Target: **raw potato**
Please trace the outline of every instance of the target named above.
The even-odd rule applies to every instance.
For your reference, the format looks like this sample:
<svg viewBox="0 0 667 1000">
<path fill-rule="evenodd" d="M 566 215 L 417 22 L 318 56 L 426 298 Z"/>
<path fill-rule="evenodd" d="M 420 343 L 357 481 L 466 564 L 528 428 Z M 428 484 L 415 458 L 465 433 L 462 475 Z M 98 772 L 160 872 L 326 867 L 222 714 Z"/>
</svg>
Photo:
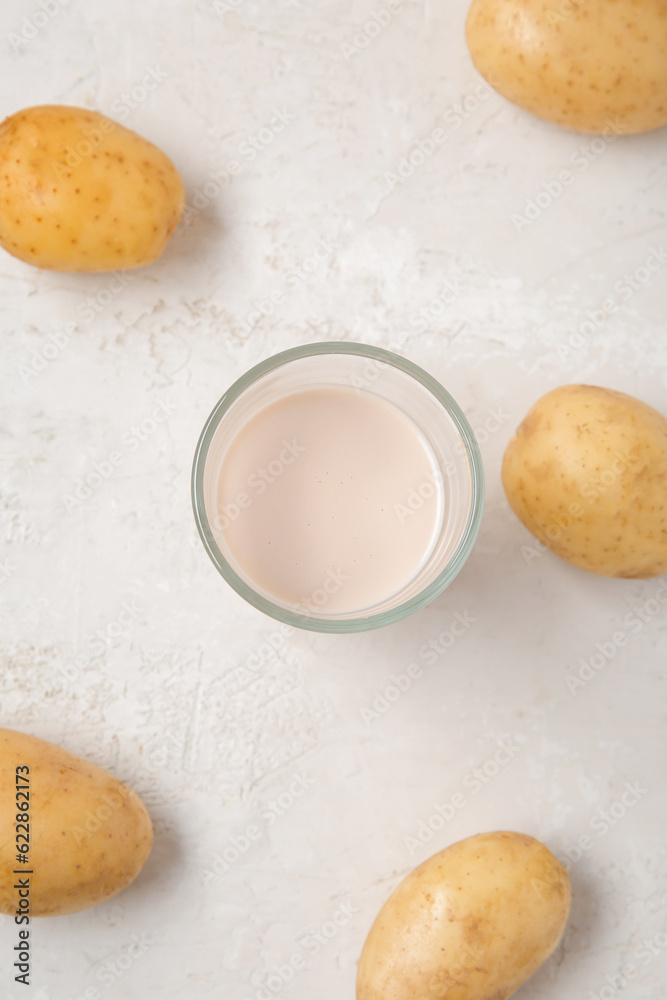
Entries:
<svg viewBox="0 0 667 1000">
<path fill-rule="evenodd" d="M 520 833 L 496 832 L 469 837 L 436 854 L 410 873 L 385 903 L 372 926 L 362 952 L 357 974 L 357 1000 L 503 1000 L 513 994 L 554 951 L 563 933 L 569 912 L 571 895 L 568 877 L 562 866 L 539 841 Z"/>
<path fill-rule="evenodd" d="M 124 889 L 138 874 L 147 860 L 152 844 L 152 824 L 143 803 L 133 791 L 101 768 L 43 740 L 7 729 L 0 730 L 0 912 L 13 915 L 17 912 L 18 897 L 16 869 L 25 868 L 33 872 L 30 876 L 30 917 L 72 913 L 97 905 Z M 29 787 L 19 780 L 19 786 L 29 791 L 29 865 L 17 864 L 17 833 L 25 834 L 16 823 L 16 768 L 28 765 Z"/>
<path fill-rule="evenodd" d="M 667 3 L 663 0 L 472 0 L 466 24 L 467 42 L 476 68 L 505 98 L 542 118 L 580 132 L 613 135 L 647 131 L 667 124 Z"/>
<path fill-rule="evenodd" d="M 37 267 L 68 272 L 94 272 L 141 267 L 154 261 L 163 251 L 180 218 L 184 205 L 184 190 L 180 176 L 169 158 L 150 142 L 97 112 L 69 106 L 38 106 L 18 112 L 0 124 L 0 175 L 3 179 L 0 203 L 0 243 L 9 253 Z"/>
<path fill-rule="evenodd" d="M 626 394 L 595 386 L 567 385 L 547 393 L 530 409 L 505 451 L 502 472 L 503 483 L 511 508 L 526 527 L 545 545 L 562 558 L 583 569 L 608 577 L 647 578 L 667 573 L 667 419 L 650 406 Z"/>
</svg>

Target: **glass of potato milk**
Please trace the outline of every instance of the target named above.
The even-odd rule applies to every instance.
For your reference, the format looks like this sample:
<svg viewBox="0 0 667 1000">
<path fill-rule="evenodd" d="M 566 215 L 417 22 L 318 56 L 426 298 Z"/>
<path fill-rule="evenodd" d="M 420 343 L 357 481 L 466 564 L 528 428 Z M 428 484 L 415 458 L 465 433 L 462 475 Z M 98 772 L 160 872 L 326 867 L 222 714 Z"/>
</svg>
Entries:
<svg viewBox="0 0 667 1000">
<path fill-rule="evenodd" d="M 362 344 L 335 342 L 301 346 L 273 356 L 248 371 L 225 392 L 206 422 L 195 452 L 192 479 L 194 517 L 204 546 L 221 575 L 245 600 L 272 618 L 296 627 L 323 632 L 358 632 L 394 623 L 432 601 L 456 576 L 471 551 L 481 520 L 484 486 L 481 456 L 472 429 L 456 401 L 431 375 L 394 353 Z"/>
</svg>

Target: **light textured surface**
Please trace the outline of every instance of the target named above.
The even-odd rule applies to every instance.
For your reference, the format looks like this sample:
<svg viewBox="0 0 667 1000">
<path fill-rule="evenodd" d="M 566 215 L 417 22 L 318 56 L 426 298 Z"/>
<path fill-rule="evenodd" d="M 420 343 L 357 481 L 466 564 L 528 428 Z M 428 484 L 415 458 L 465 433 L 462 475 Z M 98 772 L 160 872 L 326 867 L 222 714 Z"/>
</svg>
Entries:
<svg viewBox="0 0 667 1000">
<path fill-rule="evenodd" d="M 122 278 L 41 273 L 3 253 L 0 262 L 1 382 L 0 723 L 52 740 L 107 767 L 143 795 L 156 825 L 155 850 L 140 878 L 121 896 L 89 912 L 33 924 L 33 987 L 14 985 L 8 970 L 16 933 L 8 917 L 0 923 L 0 994 L 10 1000 L 190 998 L 330 1000 L 353 997 L 356 962 L 368 928 L 389 891 L 416 863 L 462 836 L 503 827 L 535 835 L 560 855 L 588 836 L 571 873 L 575 901 L 563 946 L 519 994 L 526 1000 L 621 995 L 619 973 L 633 964 L 623 997 L 658 1000 L 667 979 L 664 690 L 667 585 L 596 578 L 541 552 L 510 511 L 500 485 L 500 457 L 515 426 L 539 395 L 561 383 L 586 381 L 623 390 L 667 412 L 665 131 L 603 143 L 538 121 L 484 88 L 465 51 L 463 0 L 392 3 L 387 26 L 361 34 L 379 3 L 287 0 L 185 1 L 42 0 L 45 5 L 6 0 L 2 6 L 1 113 L 52 101 L 98 108 L 154 141 L 173 158 L 185 180 L 190 211 L 159 262 Z M 367 635 L 334 637 L 295 632 L 267 644 L 279 628 L 239 599 L 216 574 L 196 536 L 189 500 L 190 464 L 200 428 L 224 389 L 252 364 L 290 345 L 347 338 L 396 348 L 443 381 L 479 431 L 489 496 L 479 542 L 457 581 L 433 605 L 399 625 Z M 116 450 L 123 459 L 83 502 L 63 499 Z M 424 672 L 391 704 L 376 698 L 414 661 Z M 448 650 L 427 651 L 458 614 L 474 620 Z M 611 643 L 615 653 L 573 690 L 566 680 Z M 404 179 L 398 169 L 419 140 L 432 153 Z M 232 160 L 240 169 L 221 190 L 205 185 Z M 223 872 L 221 863 L 250 832 L 258 835 Z M 538 195 L 537 218 L 523 226 L 517 216 Z M 267 317 L 255 312 L 276 290 L 284 295 Z M 515 750 L 499 765 L 492 762 L 501 740 Z M 559 196 L 553 183 L 564 169 L 574 178 Z M 155 90 L 133 91 L 152 70 Z M 301 268 L 319 243 L 322 262 Z M 659 271 L 636 270 L 661 258 Z"/>
</svg>

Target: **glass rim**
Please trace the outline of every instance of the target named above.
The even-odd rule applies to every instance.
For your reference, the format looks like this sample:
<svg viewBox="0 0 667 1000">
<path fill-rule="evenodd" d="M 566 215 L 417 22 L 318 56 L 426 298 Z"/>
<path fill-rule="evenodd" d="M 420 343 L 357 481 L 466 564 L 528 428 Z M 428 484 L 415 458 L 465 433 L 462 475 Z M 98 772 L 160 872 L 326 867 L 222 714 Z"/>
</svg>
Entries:
<svg viewBox="0 0 667 1000">
<path fill-rule="evenodd" d="M 199 437 L 194 456 L 191 481 L 191 498 L 196 525 L 203 545 L 216 568 L 223 578 L 245 601 L 273 619 L 296 628 L 317 632 L 342 634 L 367 631 L 397 622 L 428 604 L 446 589 L 459 572 L 469 555 L 478 533 L 482 517 L 484 496 L 484 474 L 481 453 L 471 425 L 457 402 L 443 386 L 426 371 L 403 357 L 385 349 L 356 342 L 333 341 L 298 346 L 275 354 L 249 369 L 229 387 L 212 410 Z M 471 477 L 471 496 L 468 517 L 457 548 L 445 567 L 434 580 L 413 597 L 386 611 L 353 617 L 319 617 L 281 606 L 258 592 L 239 576 L 222 554 L 211 529 L 206 511 L 203 486 L 205 465 L 211 443 L 220 423 L 233 404 L 246 389 L 269 373 L 296 360 L 328 354 L 353 355 L 388 364 L 422 384 L 440 403 L 454 422 L 463 440 Z"/>
</svg>

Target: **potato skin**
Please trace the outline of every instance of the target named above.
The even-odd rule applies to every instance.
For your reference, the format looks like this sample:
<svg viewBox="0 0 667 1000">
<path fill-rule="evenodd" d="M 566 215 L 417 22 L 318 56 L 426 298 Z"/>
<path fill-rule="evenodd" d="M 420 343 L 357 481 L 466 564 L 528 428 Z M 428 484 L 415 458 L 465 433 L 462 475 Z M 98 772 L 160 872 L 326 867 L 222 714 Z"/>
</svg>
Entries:
<svg viewBox="0 0 667 1000">
<path fill-rule="evenodd" d="M 527 529 L 556 554 L 576 566 L 599 575 L 630 578 L 651 578 L 667 572 L 667 419 L 650 406 L 626 394 L 604 388 L 584 385 L 565 385 L 546 394 L 529 411 L 506 448 L 502 469 L 502 480 L 511 508 Z"/>
<path fill-rule="evenodd" d="M 357 1000 L 456 1000 L 504 1000 L 516 991 L 554 951 L 566 926 L 571 897 L 569 879 L 563 867 L 539 841 L 522 834 L 504 831 L 480 834 L 461 841 L 431 857 L 406 877 L 380 910 L 363 948 L 357 975 Z"/>
<path fill-rule="evenodd" d="M 11 254 L 37 267 L 66 272 L 94 272 L 143 267 L 160 256 L 181 216 L 184 204 L 184 191 L 181 179 L 170 159 L 153 144 L 97 112 L 74 107 L 53 105 L 32 107 L 12 115 L 0 124 L 0 175 L 4 194 L 0 199 L 0 244 Z"/>
<path fill-rule="evenodd" d="M 466 38 L 474 64 L 485 79 L 508 100 L 542 118 L 580 132 L 596 134 L 630 134 L 655 129 L 667 123 L 667 4 L 662 0 L 472 0 L 466 23 Z"/>
<path fill-rule="evenodd" d="M 99 767 L 53 744 L 29 735 L 0 728 L 0 912 L 15 915 L 18 897 L 14 869 L 23 867 L 16 863 L 16 767 L 29 765 L 30 864 L 25 867 L 35 872 L 30 877 L 30 916 L 48 916 L 72 913 L 97 905 L 124 889 L 138 874 L 147 860 L 152 844 L 152 825 L 146 809 L 137 795 L 121 782 Z"/>
</svg>

